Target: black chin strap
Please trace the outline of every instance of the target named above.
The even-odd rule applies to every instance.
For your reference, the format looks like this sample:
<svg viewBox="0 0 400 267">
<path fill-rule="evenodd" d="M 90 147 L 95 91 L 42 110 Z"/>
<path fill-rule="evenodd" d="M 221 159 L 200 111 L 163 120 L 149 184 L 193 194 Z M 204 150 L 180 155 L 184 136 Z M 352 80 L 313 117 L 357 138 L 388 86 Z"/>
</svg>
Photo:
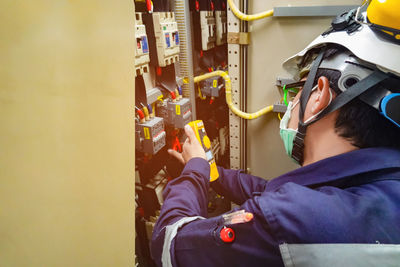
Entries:
<svg viewBox="0 0 400 267">
<path fill-rule="evenodd" d="M 323 47 L 321 51 L 318 56 L 313 63 L 308 76 L 300 97 L 300 105 L 299 118 L 298 131 L 295 137 L 292 152 L 292 158 L 297 161 L 301 166 L 303 162 L 304 146 L 304 140 L 306 132 L 307 127 L 304 123 L 304 115 L 307 104 L 310 97 L 318 69 L 321 63 L 327 47 Z"/>
<path fill-rule="evenodd" d="M 378 70 L 376 70 L 368 76 L 337 96 L 333 102 L 325 109 L 312 121 L 306 124 L 304 122 L 304 114 L 316 76 L 317 71 L 321 63 L 325 50 L 322 50 L 312 66 L 310 73 L 300 98 L 300 108 L 298 130 L 294 140 L 294 144 L 292 152 L 292 158 L 296 160 L 301 165 L 303 164 L 304 156 L 304 140 L 306 133 L 307 127 L 328 114 L 339 109 L 357 97 L 358 97 L 370 89 L 375 87 L 384 81 L 390 78 L 388 74 Z"/>
</svg>

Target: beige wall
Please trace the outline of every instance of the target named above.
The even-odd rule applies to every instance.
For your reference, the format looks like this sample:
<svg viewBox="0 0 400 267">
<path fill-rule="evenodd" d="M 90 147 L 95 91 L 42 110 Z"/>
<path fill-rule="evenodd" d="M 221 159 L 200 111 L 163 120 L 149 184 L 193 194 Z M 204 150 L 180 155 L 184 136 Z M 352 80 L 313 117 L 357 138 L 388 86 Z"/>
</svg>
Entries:
<svg viewBox="0 0 400 267">
<path fill-rule="evenodd" d="M 133 129 L 134 125 L 132 109 L 134 97 L 133 55 L 134 51 L 134 12 L 133 1 L 52 1 L 38 0 L 34 1 L 4 0 L 0 2 L 0 234 L 0 266 L 132 266 L 134 253 L 133 246 L 134 148 Z"/>
<path fill-rule="evenodd" d="M 329 27 L 332 18 L 267 18 L 262 20 L 249 23 L 251 34 L 251 44 L 249 48 L 249 85 L 248 101 L 249 111 L 255 111 L 265 106 L 279 101 L 281 97 L 275 84 L 276 78 L 284 73 L 281 67 L 283 61 L 301 50 L 316 37 Z M 297 167 L 285 154 L 283 145 L 279 135 L 279 120 L 276 113 L 248 122 L 248 163 L 251 173 L 269 179 L 273 178 Z M 270 9 L 275 6 L 286 6 L 290 4 L 294 6 L 313 5 L 354 5 L 361 4 L 361 0 L 292 0 L 248 1 L 250 14 Z"/>
</svg>

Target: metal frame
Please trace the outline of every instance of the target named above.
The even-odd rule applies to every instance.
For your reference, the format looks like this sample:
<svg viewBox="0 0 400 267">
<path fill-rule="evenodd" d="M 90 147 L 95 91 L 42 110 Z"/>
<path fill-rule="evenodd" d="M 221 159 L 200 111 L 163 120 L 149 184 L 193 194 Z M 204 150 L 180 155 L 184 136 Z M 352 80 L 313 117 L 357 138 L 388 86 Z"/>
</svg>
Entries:
<svg viewBox="0 0 400 267">
<path fill-rule="evenodd" d="M 228 44 L 228 53 L 229 73 L 232 83 L 232 98 L 234 105 L 239 106 L 242 110 L 246 110 L 246 92 L 242 89 L 246 87 L 247 82 L 246 78 L 247 74 L 245 70 L 247 66 L 247 48 L 242 47 L 238 44 Z M 230 151 L 230 165 L 231 169 L 242 169 L 246 170 L 246 139 L 246 121 L 233 114 L 230 110 L 229 115 Z M 234 32 L 238 33 L 246 29 L 247 25 L 242 23 L 231 11 L 230 7 L 228 6 L 227 14 L 228 32 Z M 247 0 L 234 0 L 235 4 L 243 10 L 243 6 L 248 7 L 243 3 Z"/>
</svg>

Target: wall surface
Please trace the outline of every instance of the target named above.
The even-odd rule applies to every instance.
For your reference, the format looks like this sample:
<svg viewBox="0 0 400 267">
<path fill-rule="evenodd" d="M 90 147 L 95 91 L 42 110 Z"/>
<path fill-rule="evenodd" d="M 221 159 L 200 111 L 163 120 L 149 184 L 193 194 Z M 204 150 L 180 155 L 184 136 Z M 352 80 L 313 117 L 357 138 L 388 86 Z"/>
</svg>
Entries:
<svg viewBox="0 0 400 267">
<path fill-rule="evenodd" d="M 68 0 L 54 1 L 38 0 L 34 1 L 4 0 L 0 2 L 0 122 L 0 266 L 132 266 L 134 255 L 133 243 L 134 239 L 133 199 L 134 195 L 134 161 L 133 116 L 132 109 L 134 97 L 134 12 L 133 1 L 80 1 Z"/>
<path fill-rule="evenodd" d="M 275 84 L 276 78 L 286 75 L 281 67 L 283 61 L 302 50 L 315 38 L 329 27 L 332 18 L 311 17 L 309 18 L 267 18 L 253 22 L 249 22 L 249 29 L 251 33 L 251 42 L 249 49 L 248 110 L 253 112 L 263 107 L 274 103 L 280 100 L 281 96 Z M 285 153 L 283 144 L 279 135 L 279 120 L 275 112 L 248 123 L 248 166 L 252 174 L 271 179 L 297 167 Z M 249 15 L 276 7 L 292 5 L 292 6 L 327 5 L 359 5 L 362 0 L 307 0 L 301 1 L 297 0 L 267 0 L 263 1 L 249 1 Z"/>
</svg>

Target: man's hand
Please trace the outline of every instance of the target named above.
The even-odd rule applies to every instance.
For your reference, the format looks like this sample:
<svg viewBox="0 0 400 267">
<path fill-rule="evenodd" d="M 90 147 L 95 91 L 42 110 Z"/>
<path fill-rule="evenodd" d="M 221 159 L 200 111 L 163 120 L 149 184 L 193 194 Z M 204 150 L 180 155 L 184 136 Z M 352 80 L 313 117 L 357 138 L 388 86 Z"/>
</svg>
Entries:
<svg viewBox="0 0 400 267">
<path fill-rule="evenodd" d="M 182 164 L 186 164 L 190 159 L 197 157 L 201 158 L 206 159 L 206 155 L 204 150 L 203 148 L 197 139 L 195 134 L 192 129 L 189 125 L 186 125 L 184 129 L 187 136 L 188 137 L 185 142 L 183 146 L 183 151 L 184 152 L 180 153 L 174 150 L 170 149 L 168 151 L 169 154 L 177 158 Z"/>
</svg>

